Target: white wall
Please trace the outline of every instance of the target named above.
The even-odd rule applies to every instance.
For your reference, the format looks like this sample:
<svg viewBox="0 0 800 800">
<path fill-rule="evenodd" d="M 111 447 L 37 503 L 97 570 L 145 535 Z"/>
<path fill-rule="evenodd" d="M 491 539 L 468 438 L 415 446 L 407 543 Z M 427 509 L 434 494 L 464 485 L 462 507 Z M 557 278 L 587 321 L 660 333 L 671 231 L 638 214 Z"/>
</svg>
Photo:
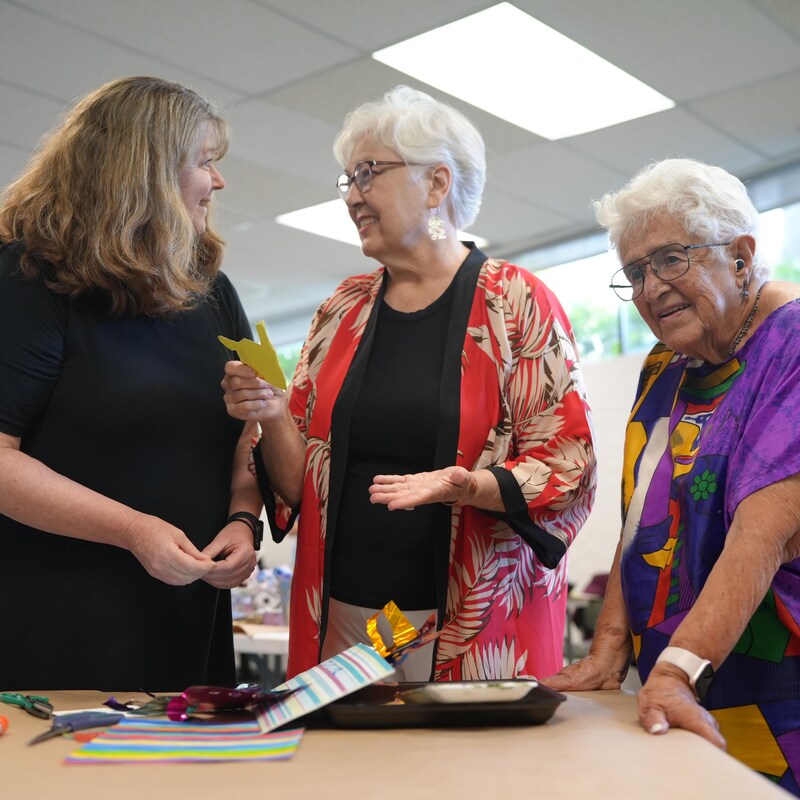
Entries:
<svg viewBox="0 0 800 800">
<path fill-rule="evenodd" d="M 578 589 L 582 589 L 595 573 L 609 571 L 620 532 L 620 491 L 624 430 L 633 400 L 640 369 L 645 353 L 630 355 L 583 365 L 584 374 L 589 402 L 592 409 L 595 428 L 598 464 L 598 486 L 596 499 L 591 515 L 570 549 L 569 581 Z"/>
</svg>

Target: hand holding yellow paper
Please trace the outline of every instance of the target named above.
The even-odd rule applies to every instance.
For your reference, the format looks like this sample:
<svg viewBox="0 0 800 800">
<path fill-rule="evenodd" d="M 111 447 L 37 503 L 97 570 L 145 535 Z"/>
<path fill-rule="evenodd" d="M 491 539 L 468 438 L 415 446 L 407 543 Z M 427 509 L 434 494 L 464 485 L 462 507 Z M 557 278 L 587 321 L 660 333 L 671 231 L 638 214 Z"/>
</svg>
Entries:
<svg viewBox="0 0 800 800">
<path fill-rule="evenodd" d="M 260 344 L 249 339 L 242 339 L 237 342 L 222 336 L 218 336 L 219 341 L 228 348 L 237 352 L 239 358 L 242 362 L 256 371 L 259 376 L 275 387 L 283 390 L 287 389 L 287 381 L 274 348 L 268 337 L 264 320 L 255 324 L 260 340 Z"/>
</svg>

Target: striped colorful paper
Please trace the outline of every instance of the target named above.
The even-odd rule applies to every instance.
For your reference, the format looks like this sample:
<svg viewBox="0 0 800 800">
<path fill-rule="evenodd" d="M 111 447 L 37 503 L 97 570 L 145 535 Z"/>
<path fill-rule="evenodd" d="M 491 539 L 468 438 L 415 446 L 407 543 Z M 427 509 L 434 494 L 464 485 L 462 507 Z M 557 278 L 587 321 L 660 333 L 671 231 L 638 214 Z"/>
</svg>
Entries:
<svg viewBox="0 0 800 800">
<path fill-rule="evenodd" d="M 296 750 L 303 734 L 303 728 L 264 735 L 256 721 L 228 724 L 175 722 L 163 720 L 145 720 L 126 718 L 68 756 L 64 764 L 162 763 L 284 760 L 290 758 Z"/>
<path fill-rule="evenodd" d="M 293 689 L 300 686 L 298 691 L 266 708 L 256 708 L 256 716 L 262 731 L 267 733 L 281 726 L 366 686 L 392 675 L 394 668 L 370 646 L 363 644 L 356 644 L 341 653 L 279 685 L 276 689 Z"/>
</svg>

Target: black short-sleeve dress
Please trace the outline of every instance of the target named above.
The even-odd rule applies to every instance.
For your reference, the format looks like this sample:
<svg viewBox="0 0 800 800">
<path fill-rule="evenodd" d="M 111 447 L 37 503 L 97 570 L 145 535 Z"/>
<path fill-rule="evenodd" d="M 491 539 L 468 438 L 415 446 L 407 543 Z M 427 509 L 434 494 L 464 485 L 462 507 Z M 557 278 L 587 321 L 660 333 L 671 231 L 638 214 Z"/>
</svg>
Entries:
<svg viewBox="0 0 800 800">
<path fill-rule="evenodd" d="M 219 333 L 237 340 L 252 333 L 234 288 L 223 274 L 217 275 L 213 294 L 194 310 L 165 317 L 109 318 L 104 297 L 86 295 L 73 302 L 48 290 L 42 281 L 23 281 L 18 274 L 19 245 L 0 248 L 0 431 L 21 438 L 21 450 L 58 472 L 106 496 L 176 525 L 202 550 L 224 526 L 228 511 L 233 454 L 243 426 L 226 415 L 220 382 L 229 353 L 217 339 Z M 151 578 L 131 553 L 121 548 L 40 532 L 0 514 L 0 689 L 89 689 L 173 691 L 195 684 L 232 685 L 235 680 L 229 591 L 219 591 L 202 581 L 176 588 Z"/>
</svg>

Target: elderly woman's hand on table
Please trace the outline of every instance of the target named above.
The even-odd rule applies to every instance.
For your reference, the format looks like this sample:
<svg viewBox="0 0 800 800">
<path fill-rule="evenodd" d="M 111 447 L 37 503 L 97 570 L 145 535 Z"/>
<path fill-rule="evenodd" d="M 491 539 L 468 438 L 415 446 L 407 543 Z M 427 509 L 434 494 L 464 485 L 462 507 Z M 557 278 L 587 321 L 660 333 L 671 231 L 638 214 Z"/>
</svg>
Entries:
<svg viewBox="0 0 800 800">
<path fill-rule="evenodd" d="M 628 657 L 622 661 L 619 657 L 619 652 L 612 646 L 591 651 L 588 655 L 569 664 L 556 674 L 540 681 L 543 684 L 557 691 L 565 692 L 573 691 L 612 690 L 619 689 L 627 674 L 629 663 Z"/>
<path fill-rule="evenodd" d="M 586 691 L 608 689 L 619 689 L 627 674 L 631 662 L 632 646 L 628 619 L 621 587 L 619 566 L 622 546 L 618 544 L 610 572 L 602 607 L 596 625 L 589 652 L 587 656 L 566 666 L 559 673 L 541 680 L 544 684 L 557 691 Z"/>
<path fill-rule="evenodd" d="M 686 682 L 685 674 L 671 664 L 659 663 L 653 669 L 638 696 L 639 719 L 642 726 L 651 734 L 664 734 L 672 727 L 682 728 L 694 732 L 721 749 L 726 749 L 726 742 L 720 733 L 718 723 L 710 713 L 700 705 Z"/>
<path fill-rule="evenodd" d="M 688 685 L 684 674 L 670 664 L 658 664 L 652 671 L 646 684 L 640 691 L 638 698 L 639 722 L 649 734 L 664 734 L 672 727 L 682 728 L 696 733 L 722 749 L 727 746 L 719 731 L 719 726 L 711 714 L 699 704 Z M 614 637 L 596 633 L 590 653 L 585 657 L 570 664 L 557 674 L 540 682 L 557 691 L 583 691 L 619 689 L 626 676 L 630 660 L 630 647 L 621 648 Z"/>
</svg>

